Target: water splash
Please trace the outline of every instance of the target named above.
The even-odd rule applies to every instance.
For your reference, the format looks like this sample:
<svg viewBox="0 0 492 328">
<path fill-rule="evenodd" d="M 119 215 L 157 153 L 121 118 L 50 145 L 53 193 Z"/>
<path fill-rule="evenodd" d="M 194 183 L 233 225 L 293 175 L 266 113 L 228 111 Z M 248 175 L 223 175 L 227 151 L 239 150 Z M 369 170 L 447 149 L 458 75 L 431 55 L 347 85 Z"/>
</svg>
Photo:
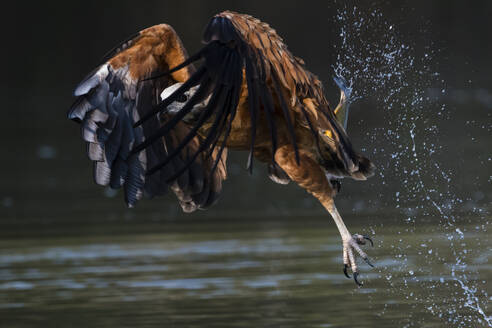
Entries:
<svg viewBox="0 0 492 328">
<path fill-rule="evenodd" d="M 381 271 L 389 285 L 389 291 L 395 293 L 408 293 L 407 298 L 420 302 L 432 302 L 425 308 L 434 315 L 459 327 L 468 327 L 476 322 L 492 327 L 492 317 L 484 312 L 489 296 L 470 277 L 474 275 L 468 264 L 470 252 L 467 248 L 464 228 L 460 226 L 464 219 L 458 211 L 468 199 L 462 199 L 454 193 L 451 186 L 456 184 L 454 173 L 443 168 L 439 161 L 439 154 L 448 150 L 440 141 L 440 133 L 437 123 L 450 118 L 450 112 L 440 96 L 446 95 L 446 84 L 432 68 L 433 60 L 438 54 L 431 43 L 422 55 L 417 56 L 411 42 L 403 42 L 396 25 L 386 20 L 380 9 L 361 9 L 344 5 L 338 11 L 337 18 L 340 28 L 340 43 L 337 47 L 337 63 L 333 67 L 336 76 L 346 78 L 353 89 L 353 101 L 371 102 L 384 111 L 384 126 L 368 132 L 367 137 L 372 141 L 384 140 L 384 144 L 374 149 L 374 155 L 382 165 L 379 173 L 383 184 L 392 184 L 385 175 L 396 177 L 395 181 L 400 181 L 394 199 L 387 201 L 401 211 L 409 226 L 407 233 L 417 232 L 419 224 L 427 223 L 428 218 L 438 218 L 440 223 L 437 229 L 446 239 L 446 246 L 451 252 L 453 258 L 449 266 L 449 272 L 440 272 L 437 279 L 426 281 L 422 278 L 429 275 L 425 268 L 415 265 L 411 259 L 409 247 L 402 238 L 394 248 L 396 258 L 402 265 L 402 284 L 396 282 L 393 276 L 385 273 L 385 267 Z M 449 261 L 440 255 L 440 250 L 433 240 L 421 240 L 425 261 Z M 484 230 L 488 227 L 485 217 L 488 213 L 482 208 L 475 206 L 470 211 L 479 215 Z M 421 294 L 414 293 L 407 286 L 412 283 L 425 284 L 428 288 Z M 439 299 L 436 290 L 445 289 L 449 292 L 446 300 Z M 409 325 L 416 319 L 409 314 Z M 463 312 L 464 307 L 472 311 Z"/>
</svg>

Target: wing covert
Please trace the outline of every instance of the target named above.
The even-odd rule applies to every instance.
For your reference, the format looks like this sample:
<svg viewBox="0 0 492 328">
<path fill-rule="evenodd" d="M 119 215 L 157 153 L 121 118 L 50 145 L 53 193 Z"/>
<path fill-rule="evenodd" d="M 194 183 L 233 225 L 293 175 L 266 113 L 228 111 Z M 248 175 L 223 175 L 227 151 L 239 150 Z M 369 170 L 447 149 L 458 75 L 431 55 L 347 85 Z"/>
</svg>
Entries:
<svg viewBox="0 0 492 328">
<path fill-rule="evenodd" d="M 74 93 L 77 98 L 68 113 L 69 118 L 81 124 L 83 140 L 87 142 L 87 154 L 94 163 L 94 179 L 97 184 L 117 189 L 123 187 L 127 204 L 131 207 L 145 194 L 151 197 L 164 194 L 169 188 L 174 191 L 185 211 L 191 211 L 211 205 L 217 198 L 226 175 L 225 165 L 226 153 L 208 157 L 203 154 L 197 157 L 193 164 L 182 171 L 183 163 L 188 161 L 190 153 L 194 153 L 200 145 L 199 137 L 191 138 L 189 143 L 177 152 L 173 151 L 184 137 L 189 134 L 190 127 L 182 122 L 173 126 L 166 135 L 138 154 L 132 152 L 135 146 L 143 142 L 170 119 L 170 115 L 163 115 L 160 120 L 155 116 L 136 128 L 134 124 L 159 104 L 161 91 L 175 83 L 187 81 L 194 71 L 193 65 L 177 72 L 150 80 L 146 79 L 164 72 L 186 60 L 187 54 L 177 34 L 169 25 L 161 24 L 144 30 L 124 41 L 106 55 L 102 64 L 87 76 L 76 88 Z M 167 164 L 151 174 L 146 174 L 149 167 L 153 167 L 167 158 L 170 151 L 175 154 Z M 212 163 L 216 161 L 220 162 L 222 170 L 211 172 Z M 182 174 L 175 176 L 178 169 Z"/>
</svg>

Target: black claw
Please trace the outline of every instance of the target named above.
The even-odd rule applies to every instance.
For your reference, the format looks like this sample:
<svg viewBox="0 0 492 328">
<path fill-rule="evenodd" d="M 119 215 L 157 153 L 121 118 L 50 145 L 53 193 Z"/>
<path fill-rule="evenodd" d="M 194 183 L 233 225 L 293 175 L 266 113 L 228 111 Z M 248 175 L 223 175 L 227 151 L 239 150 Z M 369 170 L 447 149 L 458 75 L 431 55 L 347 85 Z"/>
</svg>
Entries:
<svg viewBox="0 0 492 328">
<path fill-rule="evenodd" d="M 353 276 L 355 283 L 360 287 L 364 285 L 358 281 L 357 278 L 359 273 L 357 272 L 355 272 L 354 271 Z"/>
<path fill-rule="evenodd" d="M 366 235 L 362 235 L 364 236 L 362 237 L 370 242 L 372 247 L 374 247 L 374 245 L 372 239 Z"/>
<path fill-rule="evenodd" d="M 369 258 L 364 258 L 364 261 L 370 266 L 374 268 L 374 265 L 370 262 Z"/>
<path fill-rule="evenodd" d="M 352 277 L 348 274 L 347 270 L 349 266 L 346 264 L 344 264 L 344 268 L 343 271 L 345 276 L 350 279 Z"/>
</svg>

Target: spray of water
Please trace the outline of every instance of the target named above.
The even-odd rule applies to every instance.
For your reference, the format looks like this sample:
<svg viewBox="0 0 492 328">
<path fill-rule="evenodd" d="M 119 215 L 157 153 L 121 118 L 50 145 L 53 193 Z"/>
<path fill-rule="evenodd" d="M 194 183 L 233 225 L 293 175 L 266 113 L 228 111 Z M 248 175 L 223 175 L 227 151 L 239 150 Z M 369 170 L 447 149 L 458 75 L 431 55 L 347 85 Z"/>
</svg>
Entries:
<svg viewBox="0 0 492 328">
<path fill-rule="evenodd" d="M 448 261 L 448 270 L 427 279 L 420 278 L 431 275 L 427 267 L 414 264 L 409 254 L 411 246 L 402 238 L 394 248 L 394 260 L 398 261 L 402 271 L 402 283 L 396 282 L 387 267 L 381 268 L 381 273 L 385 275 L 389 293 L 406 293 L 407 299 L 426 304 L 426 309 L 434 315 L 458 327 L 466 327 L 478 323 L 492 327 L 492 316 L 488 316 L 485 311 L 488 295 L 471 277 L 476 275 L 469 266 L 472 251 L 467 244 L 458 208 L 468 200 L 457 196 L 452 189 L 452 185 L 458 185 L 454 179 L 454 172 L 447 172 L 438 161 L 439 154 L 448 150 L 439 142 L 440 132 L 436 122 L 450 119 L 448 109 L 439 96 L 446 94 L 445 82 L 432 68 L 433 61 L 438 55 L 430 43 L 425 52 L 417 57 L 412 42 L 402 42 L 396 24 L 387 21 L 379 9 L 366 10 L 344 5 L 338 10 L 337 19 L 340 29 L 340 43 L 337 47 L 338 59 L 334 67 L 335 75 L 347 79 L 353 89 L 353 102 L 369 100 L 384 112 L 385 120 L 381 127 L 366 134 L 370 140 L 384 140 L 385 146 L 374 149 L 374 157 L 380 158 L 380 175 L 384 184 L 389 175 L 401 182 L 392 201 L 406 219 L 408 226 L 407 232 L 414 232 L 419 224 L 429 223 L 429 218 L 440 220 L 435 233 L 445 237 L 446 246 L 453 256 L 451 264 L 449 258 L 444 258 L 433 240 L 426 237 L 420 243 L 420 252 L 427 263 Z M 487 230 L 486 209 L 474 207 L 470 209 L 477 214 L 481 220 L 480 230 Z M 419 283 L 426 287 L 419 294 L 408 287 L 410 283 Z M 443 288 L 446 292 L 448 299 L 442 300 Z M 409 313 L 410 326 L 413 319 Z"/>
</svg>

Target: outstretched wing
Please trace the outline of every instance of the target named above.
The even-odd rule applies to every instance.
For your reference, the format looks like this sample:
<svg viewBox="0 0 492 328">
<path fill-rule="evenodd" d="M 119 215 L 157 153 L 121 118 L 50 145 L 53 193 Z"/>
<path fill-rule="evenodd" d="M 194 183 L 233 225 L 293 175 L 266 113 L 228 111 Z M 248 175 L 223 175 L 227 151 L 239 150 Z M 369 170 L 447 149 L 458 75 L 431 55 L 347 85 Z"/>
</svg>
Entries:
<svg viewBox="0 0 492 328">
<path fill-rule="evenodd" d="M 163 24 L 148 28 L 131 37 L 110 51 L 105 57 L 102 64 L 87 76 L 76 88 L 74 94 L 78 97 L 68 113 L 69 118 L 80 123 L 82 127 L 82 137 L 87 143 L 87 154 L 94 163 L 94 179 L 97 184 L 114 188 L 124 187 L 125 199 L 130 208 L 145 194 L 151 197 L 164 194 L 170 188 L 175 192 L 184 210 L 189 212 L 199 208 L 205 208 L 214 202 L 221 189 L 222 180 L 226 178 L 226 153 L 199 154 L 194 162 L 174 178 L 176 172 L 188 161 L 190 154 L 195 154 L 201 143 L 198 136 L 191 138 L 187 144 L 176 152 L 176 148 L 189 133 L 191 128 L 183 122 L 179 122 L 170 129 L 164 138 L 160 138 L 144 151 L 136 155 L 131 152 L 134 146 L 143 142 L 171 118 L 165 115 L 161 117 L 162 123 L 155 115 L 138 127 L 133 127 L 137 121 L 151 111 L 159 103 L 162 90 L 178 82 L 186 82 L 195 70 L 192 66 L 156 79 L 144 80 L 149 77 L 164 72 L 186 60 L 187 54 L 176 32 L 168 25 Z M 167 158 L 170 152 L 174 157 L 152 175 L 146 175 L 148 167 L 154 167 Z M 220 169 L 212 171 L 212 165 L 217 162 Z"/>
<path fill-rule="evenodd" d="M 275 166 L 274 156 L 277 146 L 278 118 L 283 119 L 291 142 L 294 148 L 297 161 L 299 160 L 295 129 L 299 117 L 310 129 L 314 138 L 318 138 L 317 124 L 312 120 L 316 118 L 305 107 L 301 99 L 309 98 L 318 99 L 317 109 L 324 117 L 325 127 L 333 130 L 337 140 L 333 152 L 344 163 L 349 167 L 353 157 L 349 140 L 330 109 L 323 95 L 321 83 L 315 76 L 304 69 L 302 60 L 292 55 L 276 32 L 268 25 L 250 16 L 227 11 L 214 16 L 205 29 L 204 37 L 205 47 L 186 61 L 172 69 L 168 73 L 178 72 L 197 60 L 203 59 L 203 63 L 191 77 L 178 89 L 139 121 L 137 125 L 142 124 L 159 112 L 165 111 L 166 107 L 191 88 L 199 85 L 197 91 L 171 120 L 133 150 L 137 152 L 150 147 L 155 140 L 168 134 L 178 122 L 190 112 L 196 104 L 209 99 L 207 105 L 202 111 L 188 137 L 177 147 L 177 151 L 187 145 L 188 139 L 195 137 L 205 122 L 211 125 L 207 134 L 198 150 L 173 178 L 177 176 L 190 165 L 198 154 L 206 149 L 210 152 L 216 151 L 220 154 L 225 149 L 226 141 L 229 136 L 240 98 L 242 87 L 246 85 L 251 122 L 251 139 L 248 166 L 252 170 L 252 156 L 255 145 L 256 126 L 259 116 L 264 117 L 270 130 L 272 150 L 272 162 Z M 150 175 L 173 159 L 173 153 L 167 159 L 149 170 Z"/>
</svg>

